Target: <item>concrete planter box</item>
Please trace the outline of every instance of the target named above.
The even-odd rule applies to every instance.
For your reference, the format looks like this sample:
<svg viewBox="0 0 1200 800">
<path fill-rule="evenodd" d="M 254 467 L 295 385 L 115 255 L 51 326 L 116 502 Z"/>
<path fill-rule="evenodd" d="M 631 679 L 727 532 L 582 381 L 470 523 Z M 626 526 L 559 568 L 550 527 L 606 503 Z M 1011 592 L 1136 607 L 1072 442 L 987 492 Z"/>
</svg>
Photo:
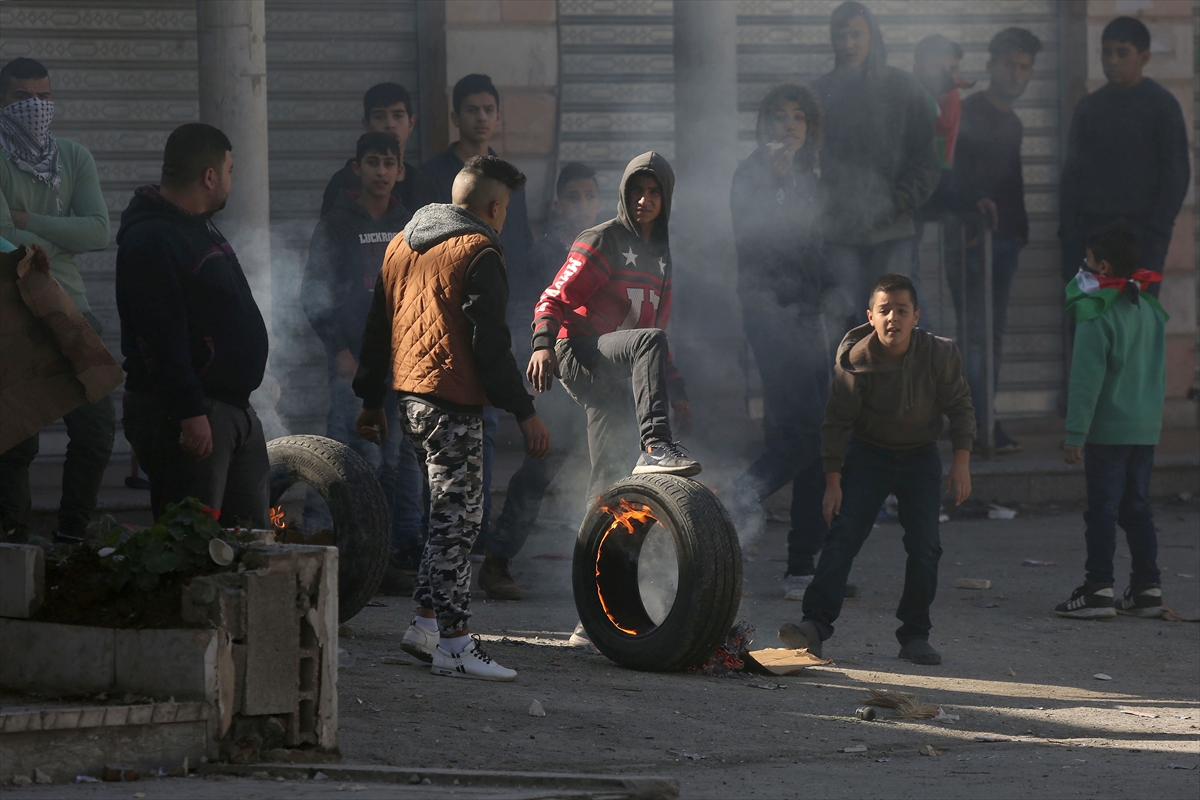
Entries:
<svg viewBox="0 0 1200 800">
<path fill-rule="evenodd" d="M 333 752 L 337 746 L 337 548 L 293 545 L 263 545 L 247 548 L 238 571 L 194 579 L 184 590 L 183 621 L 214 626 L 200 629 L 145 630 L 96 628 L 0 617 L 0 690 L 47 696 L 93 696 L 155 698 L 123 705 L 49 703 L 0 709 L 0 783 L 38 768 L 56 780 L 72 780 L 76 774 L 96 774 L 107 762 L 178 770 L 186 757 L 193 766 L 202 758 L 241 761 L 259 760 L 268 749 L 307 746 Z M 9 558 L 29 575 L 29 558 Z M 41 596 L 32 588 L 21 588 L 18 597 Z"/>
</svg>

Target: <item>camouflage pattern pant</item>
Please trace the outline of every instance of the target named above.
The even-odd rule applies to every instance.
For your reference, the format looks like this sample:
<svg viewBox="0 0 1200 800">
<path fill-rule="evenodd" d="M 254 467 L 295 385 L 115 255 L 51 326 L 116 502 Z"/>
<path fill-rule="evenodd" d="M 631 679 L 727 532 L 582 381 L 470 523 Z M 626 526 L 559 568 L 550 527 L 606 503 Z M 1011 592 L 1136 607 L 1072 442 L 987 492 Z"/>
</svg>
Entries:
<svg viewBox="0 0 1200 800">
<path fill-rule="evenodd" d="M 465 630 L 469 616 L 471 571 L 468 557 L 479 531 L 482 518 L 482 456 L 483 418 L 477 415 L 447 412 L 414 398 L 401 398 L 399 402 L 400 421 L 407 439 L 418 453 L 424 453 L 430 490 L 429 536 L 419 567 L 414 598 L 420 607 L 434 610 L 443 633 Z"/>
</svg>

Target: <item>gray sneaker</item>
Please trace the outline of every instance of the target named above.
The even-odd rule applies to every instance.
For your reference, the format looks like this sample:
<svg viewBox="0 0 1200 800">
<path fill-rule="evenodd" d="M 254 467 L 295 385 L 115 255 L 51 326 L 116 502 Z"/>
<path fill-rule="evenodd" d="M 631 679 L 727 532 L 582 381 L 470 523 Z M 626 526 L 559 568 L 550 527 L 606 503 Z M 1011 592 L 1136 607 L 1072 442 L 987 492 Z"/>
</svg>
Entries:
<svg viewBox="0 0 1200 800">
<path fill-rule="evenodd" d="M 803 621 L 798 625 L 791 623 L 786 623 L 781 626 L 777 635 L 781 642 L 791 649 L 806 649 L 810 654 L 819 658 L 822 657 L 822 642 L 814 622 L 808 621 Z"/>
<path fill-rule="evenodd" d="M 802 601 L 806 590 L 811 583 L 814 577 L 811 573 L 806 575 L 788 575 L 783 578 L 783 595 L 785 600 L 794 601 Z"/>
<path fill-rule="evenodd" d="M 632 475 L 653 474 L 670 474 L 682 477 L 691 477 L 701 472 L 702 468 L 699 462 L 686 456 L 678 443 L 670 442 L 660 442 L 649 445 L 641 455 L 633 471 Z"/>
</svg>

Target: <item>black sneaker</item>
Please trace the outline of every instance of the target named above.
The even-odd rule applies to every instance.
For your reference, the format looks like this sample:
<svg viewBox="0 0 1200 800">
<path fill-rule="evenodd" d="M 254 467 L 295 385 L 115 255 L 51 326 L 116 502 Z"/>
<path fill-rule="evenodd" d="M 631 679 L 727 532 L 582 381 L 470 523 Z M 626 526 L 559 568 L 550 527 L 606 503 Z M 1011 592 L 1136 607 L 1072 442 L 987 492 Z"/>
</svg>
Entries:
<svg viewBox="0 0 1200 800">
<path fill-rule="evenodd" d="M 1118 614 L 1147 618 L 1158 618 L 1163 616 L 1163 610 L 1161 592 L 1160 587 L 1149 587 L 1136 592 L 1132 587 L 1127 587 L 1123 597 L 1116 605 L 1116 610 Z"/>
<path fill-rule="evenodd" d="M 682 448 L 678 443 L 668 442 L 660 442 L 649 445 L 641 455 L 632 473 L 633 475 L 652 474 L 670 474 L 682 477 L 691 477 L 701 472 L 702 468 L 699 462 L 684 455 Z"/>
<path fill-rule="evenodd" d="M 1021 444 L 1007 435 L 1003 430 L 1000 424 L 997 422 L 994 428 L 994 454 L 1000 455 L 1009 454 L 1013 454 L 1021 452 L 1022 448 Z"/>
<path fill-rule="evenodd" d="M 1067 601 L 1056 606 L 1055 611 L 1059 616 L 1081 619 L 1099 619 L 1115 617 L 1117 612 L 1114 604 L 1112 587 L 1090 586 L 1086 584 L 1075 589 Z"/>
</svg>

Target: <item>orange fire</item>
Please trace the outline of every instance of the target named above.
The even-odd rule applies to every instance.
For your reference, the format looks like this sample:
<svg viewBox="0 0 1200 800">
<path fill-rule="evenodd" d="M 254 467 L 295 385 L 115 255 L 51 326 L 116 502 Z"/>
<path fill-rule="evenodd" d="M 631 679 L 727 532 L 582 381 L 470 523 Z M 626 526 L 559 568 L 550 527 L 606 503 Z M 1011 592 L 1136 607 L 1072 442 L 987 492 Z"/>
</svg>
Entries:
<svg viewBox="0 0 1200 800">
<path fill-rule="evenodd" d="M 613 520 L 602 536 L 596 555 L 596 578 L 600 577 L 600 558 L 603 551 L 604 544 L 610 534 L 623 525 L 629 535 L 636 532 L 635 524 L 640 525 L 647 522 L 652 523 L 658 521 L 649 507 L 641 504 L 633 504 L 622 498 L 617 509 L 606 506 L 601 507 L 601 511 L 612 516 Z M 604 612 L 613 625 L 623 632 L 632 635 L 637 635 L 637 631 L 625 628 L 619 625 L 609 610 L 602 594 L 597 587 L 597 594 Z"/>
<path fill-rule="evenodd" d="M 282 505 L 270 509 L 269 514 L 272 525 L 276 528 L 281 530 L 286 527 L 285 518 L 285 513 Z"/>
</svg>

